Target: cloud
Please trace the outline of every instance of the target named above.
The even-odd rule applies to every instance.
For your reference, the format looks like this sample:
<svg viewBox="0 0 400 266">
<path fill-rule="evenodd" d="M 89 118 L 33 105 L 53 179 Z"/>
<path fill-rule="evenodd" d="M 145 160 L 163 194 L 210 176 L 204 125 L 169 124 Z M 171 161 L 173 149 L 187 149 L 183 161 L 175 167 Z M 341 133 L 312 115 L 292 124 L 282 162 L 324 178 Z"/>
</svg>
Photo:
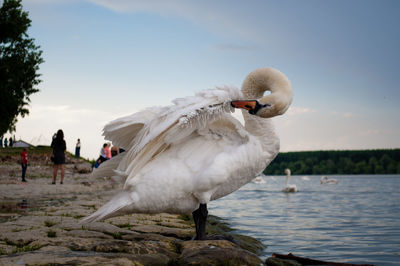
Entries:
<svg viewBox="0 0 400 266">
<path fill-rule="evenodd" d="M 105 124 L 112 120 L 125 115 L 95 109 L 81 108 L 77 108 L 67 105 L 58 106 L 56 105 L 32 105 L 30 108 L 30 114 L 24 118 L 19 117 L 15 135 L 17 139 L 22 139 L 35 145 L 50 145 L 52 135 L 59 129 L 63 129 L 68 151 L 74 152 L 76 140 L 80 137 L 82 144 L 82 155 L 87 158 L 92 159 L 98 157 L 98 152 L 104 141 L 102 134 L 102 130 Z"/>
<path fill-rule="evenodd" d="M 69 4 L 80 1 L 82 0 L 24 0 L 23 3 L 23 4 L 27 3 L 36 4 L 65 4 L 67 3 Z"/>
<path fill-rule="evenodd" d="M 246 38 L 252 42 L 258 34 L 254 34 L 253 27 L 250 27 L 244 18 L 239 17 L 230 7 L 227 2 L 203 1 L 196 1 L 174 0 L 165 1 L 161 0 L 136 1 L 128 0 L 85 0 L 92 3 L 120 13 L 132 13 L 143 12 L 157 14 L 163 17 L 173 16 L 183 18 L 198 26 L 199 26 L 219 35 L 234 34 L 236 38 L 239 35 Z"/>
<path fill-rule="evenodd" d="M 91 3 L 102 6 L 117 12 L 140 12 L 144 11 L 149 12 L 164 14 L 169 14 L 173 13 L 177 14 L 181 13 L 184 14 L 187 7 L 188 2 L 184 1 L 162 1 L 154 0 L 144 1 L 116 0 L 112 1 L 104 0 L 89 0 Z"/>
<path fill-rule="evenodd" d="M 300 107 L 293 106 L 288 109 L 287 114 L 291 116 L 297 115 L 301 115 L 309 113 L 314 113 L 317 111 L 315 110 L 310 108 Z"/>
<path fill-rule="evenodd" d="M 174 0 L 165 1 L 161 0 L 149 0 L 145 1 L 137 0 L 24 0 L 34 4 L 73 4 L 79 2 L 87 2 L 105 8 L 114 12 L 127 14 L 142 13 L 154 14 L 164 18 L 173 17 L 181 18 L 196 26 L 220 37 L 225 36 L 233 37 L 236 39 L 243 39 L 253 43 L 265 44 L 265 38 L 262 36 L 268 36 L 268 44 L 273 39 L 281 39 L 280 32 L 273 27 L 264 24 L 260 27 L 260 20 L 255 16 L 247 15 L 257 13 L 260 9 L 264 8 L 265 3 L 261 6 L 257 5 L 249 5 L 245 2 L 236 2 L 233 4 L 228 1 L 196 1 Z M 256 47 L 251 47 L 239 45 L 224 45 L 217 45 L 217 48 L 235 50 L 253 49 Z M 250 9 L 244 14 L 243 9 Z M 279 46 L 284 45 L 280 41 Z"/>
<path fill-rule="evenodd" d="M 356 116 L 356 115 L 350 112 L 340 112 L 335 111 L 331 112 L 332 115 L 337 116 L 338 116 L 346 118 L 351 118 Z"/>
</svg>

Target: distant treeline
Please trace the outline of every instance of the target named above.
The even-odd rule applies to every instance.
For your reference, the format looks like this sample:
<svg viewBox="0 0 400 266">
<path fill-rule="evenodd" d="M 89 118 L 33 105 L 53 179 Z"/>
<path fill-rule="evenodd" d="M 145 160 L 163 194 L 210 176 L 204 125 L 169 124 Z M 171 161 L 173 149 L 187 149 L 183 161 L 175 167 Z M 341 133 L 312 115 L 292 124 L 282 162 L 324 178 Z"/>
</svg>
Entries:
<svg viewBox="0 0 400 266">
<path fill-rule="evenodd" d="M 279 153 L 273 162 L 264 170 L 264 174 L 269 175 L 284 175 L 284 169 L 289 168 L 293 174 L 297 175 L 326 174 L 326 175 L 333 174 L 400 174 L 400 149 L 382 149 L 378 150 L 357 150 L 335 151 L 316 151 L 294 152 Z"/>
</svg>

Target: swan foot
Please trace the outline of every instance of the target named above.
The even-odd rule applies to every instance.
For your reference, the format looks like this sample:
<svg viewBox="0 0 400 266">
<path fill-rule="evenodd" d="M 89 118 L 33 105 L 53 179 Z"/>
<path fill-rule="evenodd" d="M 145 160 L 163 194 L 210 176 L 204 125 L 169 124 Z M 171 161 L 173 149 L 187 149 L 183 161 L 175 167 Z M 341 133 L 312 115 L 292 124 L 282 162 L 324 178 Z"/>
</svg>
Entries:
<svg viewBox="0 0 400 266">
<path fill-rule="evenodd" d="M 226 240 L 236 244 L 236 243 L 233 237 L 229 235 L 206 235 L 206 222 L 208 214 L 207 205 L 208 204 L 200 204 L 199 208 L 195 211 L 192 213 L 193 219 L 195 223 L 196 232 L 196 236 L 192 239 L 195 240 Z"/>
</svg>

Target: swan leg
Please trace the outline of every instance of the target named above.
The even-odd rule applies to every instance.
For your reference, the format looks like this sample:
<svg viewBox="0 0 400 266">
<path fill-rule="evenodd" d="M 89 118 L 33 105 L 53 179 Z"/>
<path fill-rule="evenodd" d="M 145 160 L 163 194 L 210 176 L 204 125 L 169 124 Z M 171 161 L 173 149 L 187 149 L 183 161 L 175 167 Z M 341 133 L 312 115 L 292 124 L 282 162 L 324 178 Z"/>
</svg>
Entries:
<svg viewBox="0 0 400 266">
<path fill-rule="evenodd" d="M 196 231 L 196 235 L 195 240 L 202 240 L 206 239 L 206 220 L 208 215 L 207 204 L 200 204 L 199 208 L 192 213 L 193 218 L 195 223 Z"/>
<path fill-rule="evenodd" d="M 226 240 L 231 242 L 237 244 L 233 237 L 229 235 L 212 235 L 206 236 L 206 222 L 208 214 L 207 205 L 208 204 L 200 204 L 199 208 L 192 213 L 195 224 L 196 230 L 196 235 L 194 239 L 195 240 Z"/>
</svg>

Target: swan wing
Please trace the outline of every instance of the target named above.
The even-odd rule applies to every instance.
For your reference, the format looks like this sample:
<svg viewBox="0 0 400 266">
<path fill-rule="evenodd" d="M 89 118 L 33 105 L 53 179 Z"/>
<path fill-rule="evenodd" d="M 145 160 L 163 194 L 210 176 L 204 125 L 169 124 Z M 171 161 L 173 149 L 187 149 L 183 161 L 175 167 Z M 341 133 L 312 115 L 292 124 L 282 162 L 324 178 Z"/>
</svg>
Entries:
<svg viewBox="0 0 400 266">
<path fill-rule="evenodd" d="M 132 146 L 122 160 L 118 167 L 118 171 L 125 172 L 128 177 L 126 181 L 125 186 L 129 183 L 128 181 L 132 178 L 149 162 L 169 148 L 170 146 L 180 142 L 195 131 L 203 129 L 215 121 L 220 119 L 234 110 L 229 103 L 233 100 L 242 98 L 242 94 L 237 88 L 231 87 L 223 87 L 200 92 L 193 96 L 174 100 L 172 106 L 164 107 L 159 109 L 156 116 L 150 121 L 142 126 L 143 127 L 137 134 L 133 140 Z"/>
<path fill-rule="evenodd" d="M 153 119 L 154 119 L 161 110 L 158 108 L 148 108 L 144 110 L 127 116 L 116 119 L 110 122 L 104 127 L 103 131 L 103 135 L 106 140 L 112 141 L 113 145 L 127 149 L 131 148 L 133 141 L 140 130 Z"/>
<path fill-rule="evenodd" d="M 132 146 L 137 135 L 143 127 L 156 117 L 159 112 L 161 111 L 160 108 L 148 108 L 144 110 L 127 116 L 125 116 L 114 120 L 105 125 L 103 129 L 103 135 L 106 140 L 112 141 L 113 145 L 129 150 Z M 101 164 L 100 167 L 94 170 L 91 175 L 92 178 L 98 178 L 107 176 L 112 178 L 120 183 L 124 183 L 127 176 L 123 171 L 116 170 L 120 164 L 126 153 L 122 153 L 117 156 L 115 156 Z"/>
<path fill-rule="evenodd" d="M 92 177 L 96 178 L 106 176 L 112 176 L 117 179 L 125 181 L 127 176 L 138 171 L 153 157 L 164 150 L 169 145 L 185 137 L 195 130 L 205 126 L 228 112 L 233 111 L 229 103 L 233 100 L 243 98 L 241 93 L 236 87 L 223 87 L 221 88 L 212 89 L 202 91 L 191 97 L 180 98 L 173 100 L 173 105 L 165 107 L 152 107 L 136 113 L 116 119 L 110 122 L 104 127 L 103 132 L 105 139 L 112 141 L 113 145 L 122 147 L 127 151 L 101 164 L 99 168 L 92 172 Z"/>
</svg>

